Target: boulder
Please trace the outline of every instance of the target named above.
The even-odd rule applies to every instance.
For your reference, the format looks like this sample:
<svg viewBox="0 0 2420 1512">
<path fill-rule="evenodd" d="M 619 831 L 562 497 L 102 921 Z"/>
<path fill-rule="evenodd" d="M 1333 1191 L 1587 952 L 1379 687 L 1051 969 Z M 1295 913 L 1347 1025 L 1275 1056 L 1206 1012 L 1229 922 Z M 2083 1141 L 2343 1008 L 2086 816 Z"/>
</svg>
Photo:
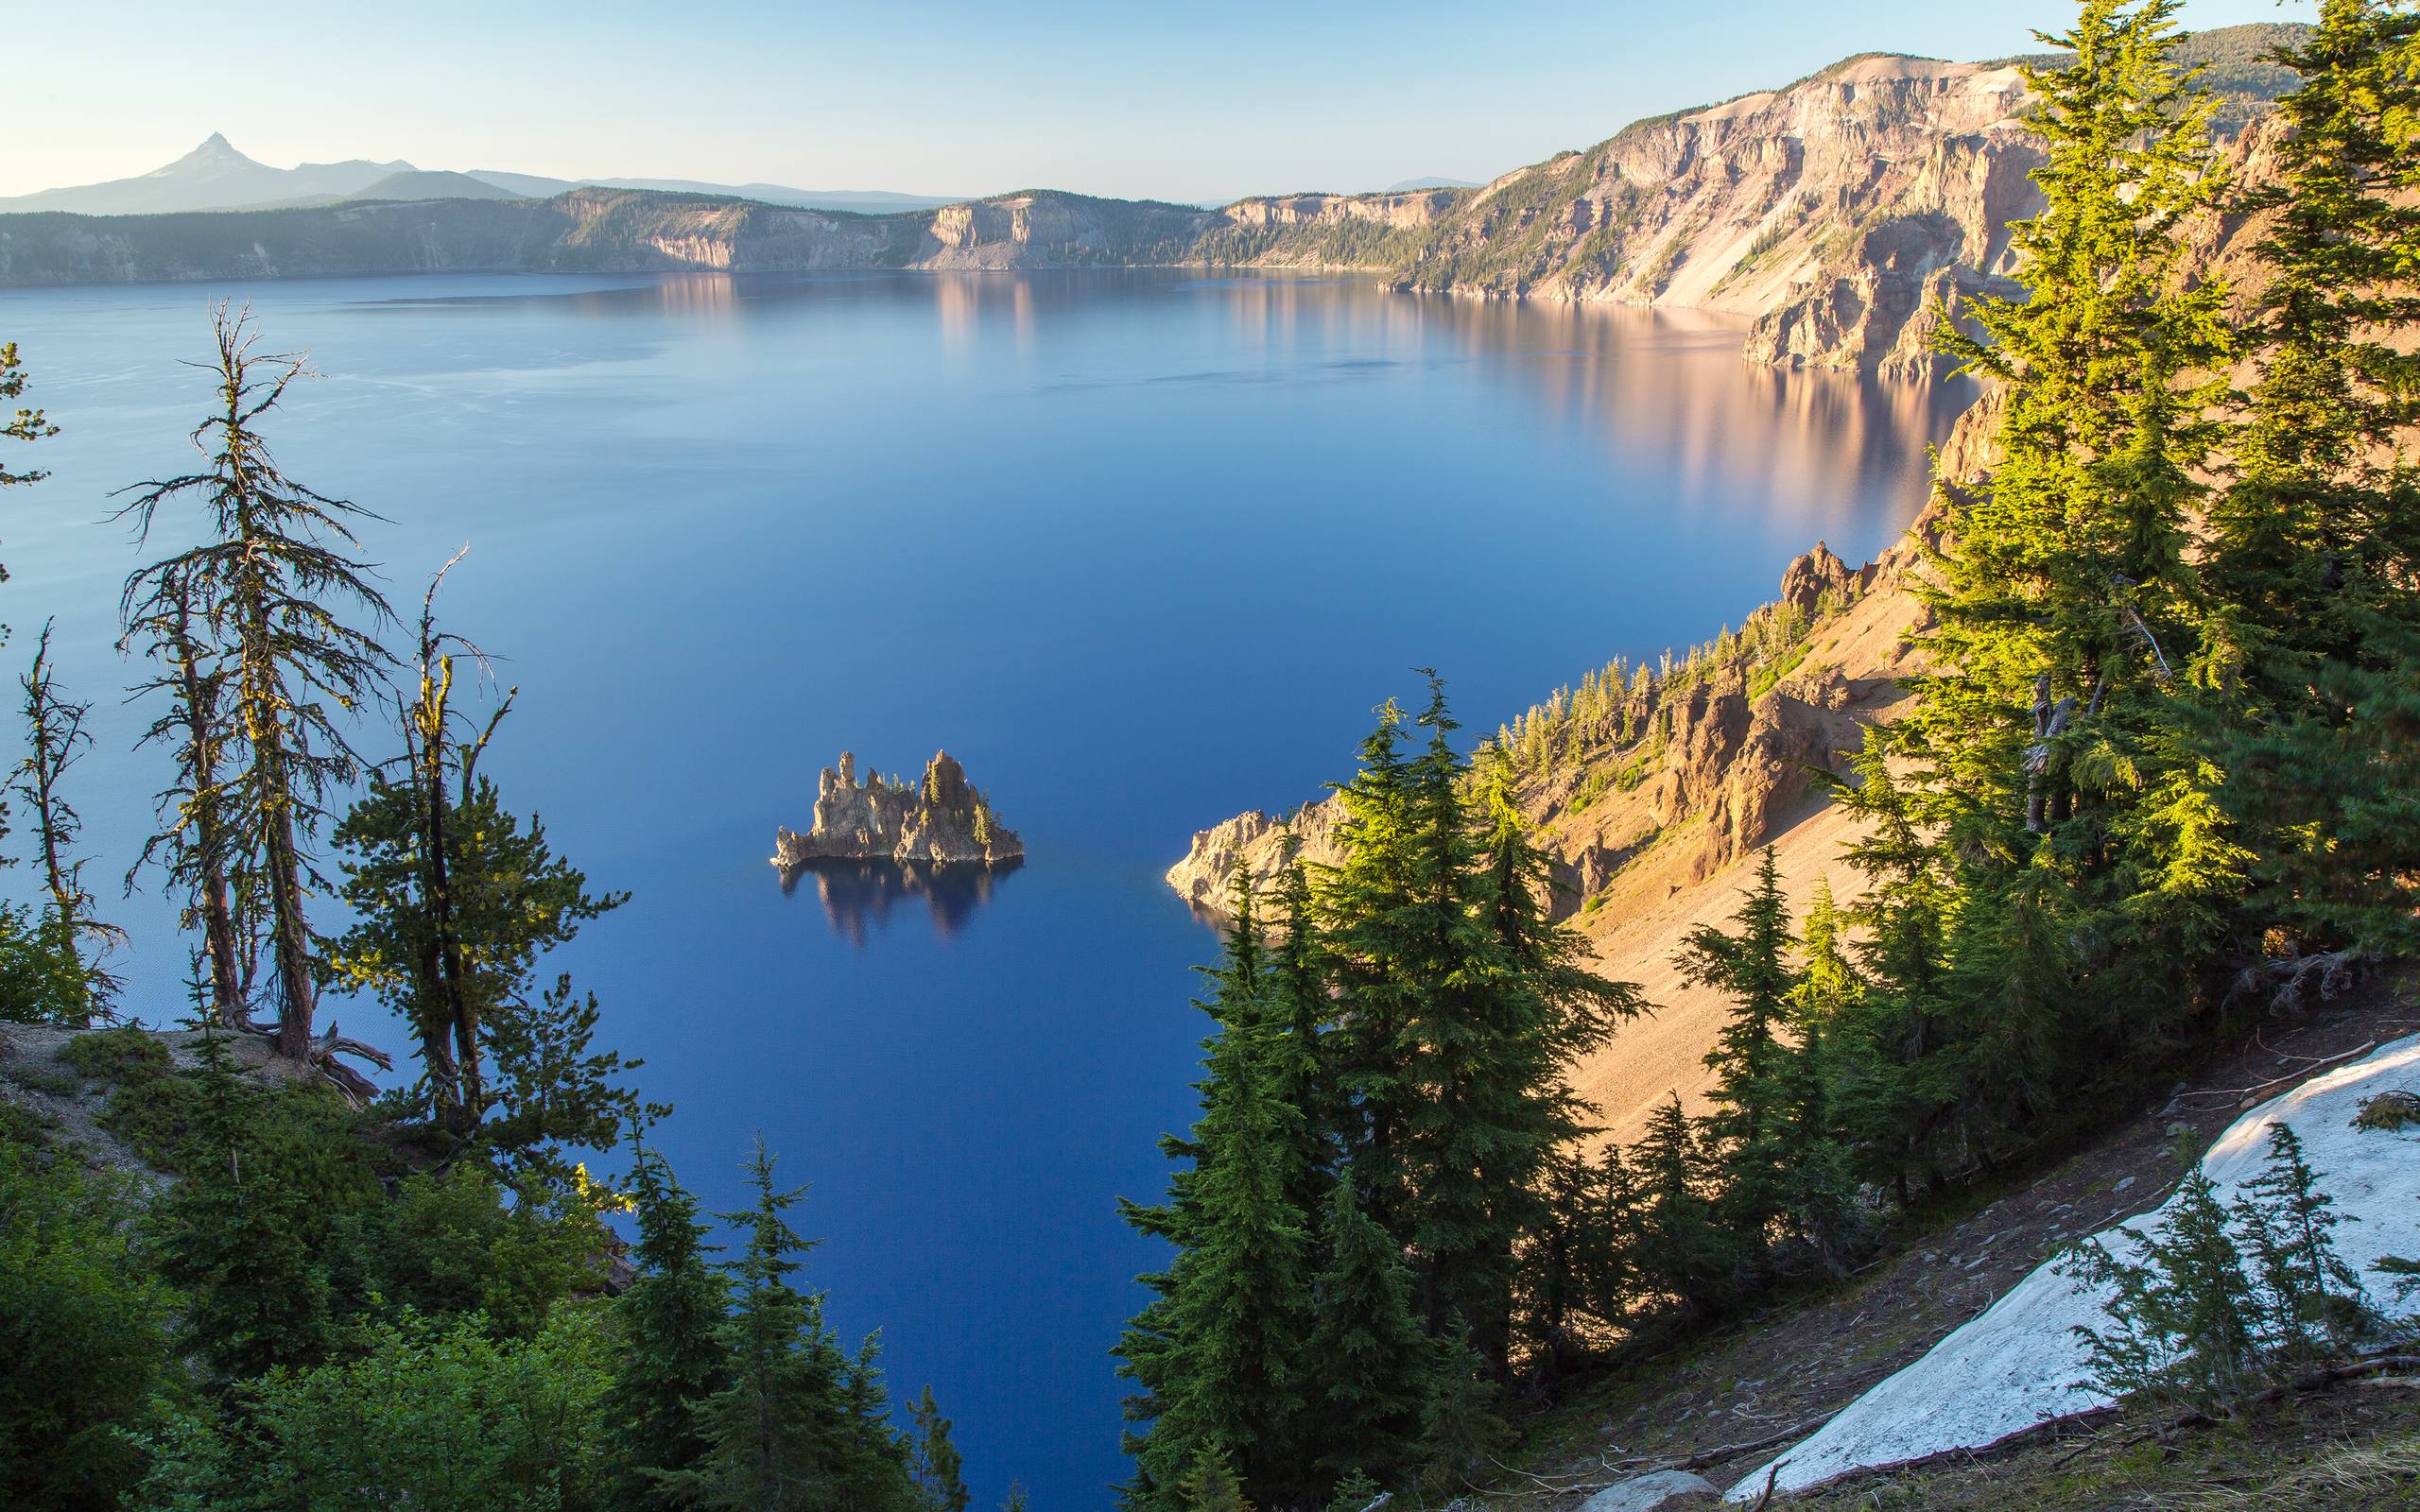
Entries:
<svg viewBox="0 0 2420 1512">
<path fill-rule="evenodd" d="M 1580 1506 L 1579 1512 L 1681 1512 L 1685 1508 L 1718 1505 L 1720 1498 L 1718 1488 L 1702 1477 L 1685 1471 L 1667 1470 L 1627 1479 L 1593 1495 Z"/>
</svg>

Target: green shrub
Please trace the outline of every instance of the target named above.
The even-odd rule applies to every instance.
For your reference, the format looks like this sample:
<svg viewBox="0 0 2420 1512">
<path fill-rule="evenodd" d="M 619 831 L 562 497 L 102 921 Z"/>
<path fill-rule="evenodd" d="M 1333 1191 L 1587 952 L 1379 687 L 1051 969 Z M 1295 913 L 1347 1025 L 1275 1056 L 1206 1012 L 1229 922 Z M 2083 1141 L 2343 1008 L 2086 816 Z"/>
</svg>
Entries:
<svg viewBox="0 0 2420 1512">
<path fill-rule="evenodd" d="M 173 1074 L 172 1057 L 164 1044 L 146 1031 L 130 1027 L 97 1030 L 73 1037 L 61 1048 L 59 1056 L 89 1080 L 118 1086 L 146 1082 Z"/>
<path fill-rule="evenodd" d="M 155 1400 L 178 1387 L 167 1333 L 175 1297 L 148 1273 L 133 1242 L 135 1205 L 126 1186 L 115 1178 L 87 1175 L 68 1160 L 50 1159 L 9 1139 L 0 1139 L 0 1504 L 18 1512 L 112 1507 L 142 1470 L 142 1453 L 123 1434 L 147 1422 Z"/>
<path fill-rule="evenodd" d="M 409 1314 L 360 1330 L 358 1358 L 302 1369 L 277 1369 L 244 1389 L 244 1425 L 186 1414 L 149 1441 L 157 1460 L 139 1504 L 168 1507 L 294 1509 L 388 1506 L 424 1512 L 553 1512 L 598 1506 L 607 1459 L 598 1404 L 610 1380 L 613 1348 L 599 1316 L 565 1308 L 529 1341 L 498 1341 L 475 1317 L 442 1325 Z"/>
<path fill-rule="evenodd" d="M 74 955 L 23 908 L 0 904 L 0 1022 L 60 1024 L 82 1024 L 90 1008 L 90 987 Z"/>
</svg>

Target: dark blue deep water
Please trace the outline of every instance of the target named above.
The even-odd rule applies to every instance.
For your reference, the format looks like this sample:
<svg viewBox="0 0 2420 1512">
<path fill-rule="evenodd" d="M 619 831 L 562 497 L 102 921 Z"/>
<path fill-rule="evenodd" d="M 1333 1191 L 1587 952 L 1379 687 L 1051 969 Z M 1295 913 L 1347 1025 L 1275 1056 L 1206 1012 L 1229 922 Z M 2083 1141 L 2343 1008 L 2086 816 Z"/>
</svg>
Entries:
<svg viewBox="0 0 2420 1512">
<path fill-rule="evenodd" d="M 679 1105 L 660 1142 L 713 1207 L 737 1201 L 737 1162 L 759 1129 L 810 1193 L 800 1226 L 826 1237 L 809 1271 L 850 1334 L 880 1326 L 895 1395 L 931 1383 L 954 1418 L 980 1507 L 1022 1477 L 1039 1512 L 1090 1512 L 1123 1473 L 1111 1346 L 1156 1254 L 1119 1225 L 1113 1199 L 1160 1190 L 1156 1135 L 1185 1121 L 1200 1018 L 1185 1004 L 1213 939 L 1158 882 L 1194 831 L 1246 806 L 1288 806 L 1343 774 L 1374 703 L 1416 691 L 1415 663 L 1444 669 L 1466 724 L 1486 730 L 1600 661 L 1703 638 L 1769 595 L 1783 565 L 1820 535 L 1854 562 L 1888 542 L 1922 503 L 1925 452 L 1962 396 L 1749 369 L 1727 321 L 1414 299 L 1348 283 L 1096 274 L 771 279 L 439 278 L 0 293 L 0 318 L 62 435 L 30 454 L 55 475 L 0 500 L 9 667 L 53 614 L 65 679 L 94 701 L 98 746 L 75 785 L 115 917 L 133 930 L 130 1005 L 156 1022 L 178 1017 L 184 953 L 156 895 L 114 902 L 160 773 L 132 754 L 112 611 L 134 548 L 104 517 L 112 489 L 188 466 L 213 295 L 251 300 L 271 348 L 307 349 L 324 378 L 298 390 L 271 434 L 291 473 L 385 515 L 366 539 L 400 606 L 463 543 L 441 607 L 523 692 L 487 766 L 598 885 L 636 895 L 562 956 L 604 1002 L 610 1040 L 646 1058 L 645 1089 Z M 806 880 L 786 896 L 765 860 L 776 823 L 805 826 L 819 769 L 848 747 L 866 764 L 908 773 L 946 746 L 1027 838 L 1031 861 L 978 897 Z M 373 1005 L 330 1002 L 345 1031 L 403 1046 Z"/>
</svg>

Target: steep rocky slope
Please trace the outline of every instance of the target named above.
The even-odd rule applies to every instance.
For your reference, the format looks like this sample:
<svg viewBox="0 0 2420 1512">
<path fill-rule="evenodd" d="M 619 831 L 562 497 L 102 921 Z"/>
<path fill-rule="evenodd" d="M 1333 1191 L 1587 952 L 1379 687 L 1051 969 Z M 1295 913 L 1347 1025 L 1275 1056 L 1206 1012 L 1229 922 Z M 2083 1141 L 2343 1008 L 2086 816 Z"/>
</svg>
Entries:
<svg viewBox="0 0 2420 1512">
<path fill-rule="evenodd" d="M 1853 570 L 1822 544 L 1791 563 L 1775 603 L 1756 612 L 1726 656 L 1718 643 L 1673 661 L 1670 677 L 1607 701 L 1566 690 L 1522 718 L 1539 723 L 1545 758 L 1520 754 L 1531 741 L 1512 730 L 1517 800 L 1554 868 L 1554 912 L 1581 930 L 1605 971 L 1641 985 L 1657 1011 L 1626 1026 L 1581 1067 L 1575 1083 L 1616 1138 L 1634 1138 L 1651 1105 L 1675 1091 L 1695 1107 L 1710 1083 L 1702 1057 L 1730 1008 L 1718 993 L 1685 983 L 1672 962 L 1688 930 L 1732 912 L 1747 858 L 1767 843 L 1775 848 L 1784 886 L 1801 909 L 1822 877 L 1843 902 L 1858 895 L 1858 880 L 1838 862 L 1852 825 L 1812 782 L 1814 769 L 1841 770 L 1866 722 L 1889 718 L 1902 696 L 1898 679 L 1916 669 L 1905 638 L 1922 612 L 1911 588 L 1924 558 L 1913 537 L 1877 561 Z M 1196 907 L 1214 914 L 1237 863 L 1264 880 L 1275 874 L 1290 846 L 1313 863 L 1335 860 L 1340 804 L 1332 797 L 1286 816 L 1248 813 L 1197 834 L 1167 884 Z M 1747 649 L 1750 637 L 1777 619 L 1805 625 L 1795 635 L 1775 631 L 1767 650 Z"/>
<path fill-rule="evenodd" d="M 1784 88 L 1634 124 L 1607 141 L 1504 176 L 1477 191 L 1376 196 L 1298 196 L 1233 204 L 1202 248 L 1216 261 L 1379 268 L 1397 287 L 1490 296 L 1701 308 L 1754 317 L 1746 352 L 1752 362 L 1848 368 L 1893 376 L 1922 376 L 1937 368 L 1927 349 L 1936 309 L 1961 296 L 2002 288 L 2013 265 L 2007 227 L 2039 206 L 2030 175 L 2043 156 L 2025 122 L 2032 102 L 2018 62 L 1958 63 L 1885 54 L 1855 57 Z M 2294 77 L 2257 57 L 2299 28 L 2251 25 L 2195 35 L 2179 49 L 2186 63 L 2208 63 L 2225 136 L 2236 138 Z"/>
</svg>

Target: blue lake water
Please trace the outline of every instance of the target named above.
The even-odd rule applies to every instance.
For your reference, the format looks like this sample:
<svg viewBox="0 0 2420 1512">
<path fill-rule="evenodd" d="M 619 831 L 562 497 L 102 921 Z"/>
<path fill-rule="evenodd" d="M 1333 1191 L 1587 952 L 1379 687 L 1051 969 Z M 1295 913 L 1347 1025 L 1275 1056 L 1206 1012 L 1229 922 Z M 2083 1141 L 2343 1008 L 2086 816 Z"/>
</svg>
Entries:
<svg viewBox="0 0 2420 1512">
<path fill-rule="evenodd" d="M 179 1017 L 185 953 L 156 893 L 115 901 L 161 777 L 117 694 L 134 676 L 112 649 L 118 583 L 142 558 L 106 515 L 111 490 L 189 466 L 212 296 L 251 300 L 270 349 L 307 349 L 324 378 L 296 390 L 270 435 L 291 474 L 384 515 L 365 540 L 401 606 L 464 543 L 441 608 L 523 692 L 486 765 L 598 885 L 635 894 L 560 958 L 602 998 L 609 1040 L 646 1059 L 645 1090 L 679 1105 L 659 1141 L 712 1207 L 738 1200 L 737 1161 L 758 1129 L 811 1192 L 800 1227 L 826 1237 L 809 1270 L 850 1335 L 880 1325 L 894 1392 L 931 1383 L 955 1422 L 979 1507 L 1021 1477 L 1040 1512 L 1100 1509 L 1124 1471 L 1111 1345 L 1157 1254 L 1118 1224 L 1113 1199 L 1159 1193 L 1158 1134 L 1186 1121 L 1200 1018 L 1186 1002 L 1214 941 L 1158 881 L 1195 831 L 1247 806 L 1288 806 L 1341 776 L 1380 699 L 1418 693 L 1413 664 L 1443 669 L 1466 724 L 1486 730 L 1601 661 L 1703 638 L 1769 596 L 1785 563 L 1821 536 L 1854 563 L 1886 544 L 1923 502 L 1925 458 L 1964 394 L 1750 369 L 1728 320 L 1391 296 L 1357 283 L 1103 272 L 1058 275 L 403 279 L 0 292 L 0 340 L 16 340 L 60 437 L 26 453 L 54 476 L 0 499 L 10 666 L 53 614 L 64 679 L 93 700 L 98 746 L 74 785 L 113 917 L 133 930 L 129 1006 L 156 1021 Z M 1026 838 L 1031 860 L 981 892 L 778 884 L 766 859 L 776 824 L 806 825 L 818 770 L 847 747 L 880 770 L 910 773 L 945 746 Z M 373 1005 L 329 1001 L 321 1017 L 401 1051 L 405 1040 Z"/>
</svg>

